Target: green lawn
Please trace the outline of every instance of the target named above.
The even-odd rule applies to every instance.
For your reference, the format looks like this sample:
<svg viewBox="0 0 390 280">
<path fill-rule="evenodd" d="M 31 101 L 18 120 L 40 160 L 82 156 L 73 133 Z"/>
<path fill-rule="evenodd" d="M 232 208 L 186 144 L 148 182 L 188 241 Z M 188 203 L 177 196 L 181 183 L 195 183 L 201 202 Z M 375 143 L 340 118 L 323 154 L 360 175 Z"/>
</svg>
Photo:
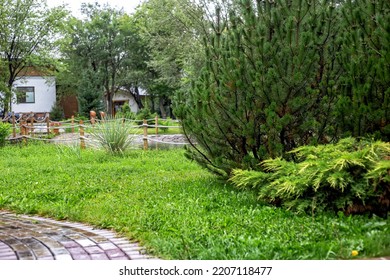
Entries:
<svg viewBox="0 0 390 280">
<path fill-rule="evenodd" d="M 26 147 L 10 146 L 0 149 L 0 208 L 22 213 L 28 213 L 85 222 L 101 227 L 115 229 L 130 238 L 140 241 L 148 250 L 150 254 L 167 259 L 351 259 L 351 250 L 359 250 L 358 258 L 365 258 L 390 255 L 390 220 L 376 217 L 354 216 L 348 217 L 326 214 L 316 216 L 296 215 L 287 211 L 260 204 L 253 193 L 235 190 L 184 157 L 183 150 L 143 151 L 131 151 L 120 157 L 108 156 L 104 152 L 89 150 L 81 151 L 74 147 L 57 147 L 53 145 L 30 145 Z"/>
</svg>

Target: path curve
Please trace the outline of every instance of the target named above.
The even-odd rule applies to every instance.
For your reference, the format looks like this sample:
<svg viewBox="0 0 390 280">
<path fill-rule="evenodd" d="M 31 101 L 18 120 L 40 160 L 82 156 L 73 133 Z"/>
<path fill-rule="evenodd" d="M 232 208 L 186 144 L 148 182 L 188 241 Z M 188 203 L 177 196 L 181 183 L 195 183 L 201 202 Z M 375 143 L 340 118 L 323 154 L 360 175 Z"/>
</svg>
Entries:
<svg viewBox="0 0 390 280">
<path fill-rule="evenodd" d="M 33 216 L 21 215 L 14 214 L 6 211 L 0 211 L 0 260 L 109 260 L 139 260 L 152 259 L 152 257 L 145 254 L 145 250 L 136 243 L 129 242 L 127 239 L 118 237 L 116 233 L 108 230 L 96 229 L 90 226 L 78 223 L 74 223 L 65 221 L 56 221 L 51 219 Z"/>
</svg>

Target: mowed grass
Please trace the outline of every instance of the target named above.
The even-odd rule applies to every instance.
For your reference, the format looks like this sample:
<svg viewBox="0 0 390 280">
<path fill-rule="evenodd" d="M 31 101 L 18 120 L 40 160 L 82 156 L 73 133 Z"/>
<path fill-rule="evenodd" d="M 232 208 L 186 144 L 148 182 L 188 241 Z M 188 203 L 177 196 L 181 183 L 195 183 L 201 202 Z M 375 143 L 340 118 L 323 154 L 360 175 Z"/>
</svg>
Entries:
<svg viewBox="0 0 390 280">
<path fill-rule="evenodd" d="M 335 215 L 330 213 L 315 216 L 299 215 L 259 203 L 254 193 L 235 190 L 184 157 L 182 149 L 158 151 L 130 151 L 122 156 L 110 156 L 101 151 L 91 150 L 81 151 L 76 147 L 31 144 L 26 147 L 8 146 L 0 150 L 0 208 L 20 213 L 37 214 L 54 218 L 85 222 L 100 227 L 113 229 L 130 238 L 141 242 L 150 254 L 166 259 L 350 259 L 352 250 L 359 250 L 358 258 L 367 258 L 390 255 L 390 233 L 389 220 L 376 217 Z"/>
</svg>

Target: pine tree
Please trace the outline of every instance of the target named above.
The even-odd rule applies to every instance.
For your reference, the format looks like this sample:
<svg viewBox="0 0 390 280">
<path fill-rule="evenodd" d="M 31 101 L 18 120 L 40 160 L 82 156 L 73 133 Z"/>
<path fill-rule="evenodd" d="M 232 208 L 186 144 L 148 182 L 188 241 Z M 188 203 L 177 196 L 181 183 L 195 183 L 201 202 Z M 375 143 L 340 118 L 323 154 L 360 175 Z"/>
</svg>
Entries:
<svg viewBox="0 0 390 280">
<path fill-rule="evenodd" d="M 88 117 L 91 110 L 95 111 L 99 111 L 104 110 L 104 101 L 102 93 L 104 92 L 103 87 L 99 78 L 98 74 L 90 70 L 84 70 L 84 72 L 80 75 L 81 77 L 78 89 L 79 94 L 78 95 L 79 113 L 84 116 Z"/>
<path fill-rule="evenodd" d="M 180 96 L 176 112 L 183 121 L 183 128 L 189 139 L 195 139 L 199 144 L 188 151 L 188 155 L 203 165 L 220 174 L 228 174 L 234 168 L 258 168 L 259 161 L 276 156 L 291 157 L 287 152 L 301 145 L 326 142 L 336 135 L 335 117 L 332 110 L 336 100 L 336 86 L 342 69 L 336 58 L 337 51 L 341 46 L 338 40 L 338 25 L 339 9 L 327 1 L 259 1 L 243 0 L 234 2 L 226 21 L 222 18 L 219 11 L 212 27 L 215 33 L 204 41 L 207 63 L 199 78 L 193 82 L 192 92 Z"/>
<path fill-rule="evenodd" d="M 343 50 L 340 54 L 340 61 L 343 65 L 345 71 L 340 88 L 340 96 L 336 112 L 337 116 L 340 120 L 340 130 L 347 132 L 356 137 L 360 137 L 369 134 L 386 141 L 390 141 L 390 2 L 385 0 L 370 0 L 354 1 L 348 0 L 342 7 L 343 19 Z"/>
</svg>

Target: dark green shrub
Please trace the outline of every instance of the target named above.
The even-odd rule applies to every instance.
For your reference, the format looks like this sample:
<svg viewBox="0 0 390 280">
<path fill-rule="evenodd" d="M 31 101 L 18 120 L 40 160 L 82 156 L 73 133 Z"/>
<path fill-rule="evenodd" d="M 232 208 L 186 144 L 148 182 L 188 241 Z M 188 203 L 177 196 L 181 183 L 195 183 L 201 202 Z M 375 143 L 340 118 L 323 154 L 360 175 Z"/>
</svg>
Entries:
<svg viewBox="0 0 390 280">
<path fill-rule="evenodd" d="M 105 106 L 102 85 L 101 77 L 95 72 L 91 70 L 85 70 L 80 73 L 80 80 L 78 84 L 78 96 L 77 96 L 79 108 L 79 114 L 88 117 L 91 110 L 96 112 L 105 111 Z"/>
<path fill-rule="evenodd" d="M 60 121 L 60 120 L 64 119 L 64 111 L 62 107 L 59 103 L 60 102 L 56 102 L 51 109 L 50 114 L 50 118 L 51 120 Z"/>
<path fill-rule="evenodd" d="M 145 108 L 142 109 L 138 111 L 137 116 L 136 114 L 136 119 L 139 120 L 150 119 L 154 117 L 151 112 L 150 109 L 145 107 Z"/>
<path fill-rule="evenodd" d="M 120 110 L 116 115 L 117 118 L 124 118 L 132 120 L 136 119 L 135 118 L 135 114 L 132 112 L 130 107 L 128 103 L 125 103 L 121 108 Z"/>
<path fill-rule="evenodd" d="M 82 115 L 78 115 L 76 118 L 78 122 L 79 121 L 81 120 L 85 122 L 86 121 L 90 121 L 90 118 Z"/>
<path fill-rule="evenodd" d="M 303 146 L 290 152 L 297 157 L 298 162 L 287 161 L 281 158 L 265 160 L 261 164 L 263 171 L 256 171 L 234 170 L 230 180 L 238 187 L 252 187 L 258 189 L 260 199 L 283 206 L 298 212 L 314 212 L 327 210 L 342 211 L 346 213 L 354 213 L 371 212 L 379 214 L 387 214 L 390 204 L 390 144 L 379 141 L 373 142 L 364 140 L 358 141 L 352 138 L 346 138 L 335 144 L 312 146 Z"/>
<path fill-rule="evenodd" d="M 143 124 L 143 120 L 148 120 L 148 125 L 154 125 L 155 123 L 154 119 L 156 115 L 156 114 L 151 112 L 150 109 L 145 107 L 146 108 L 142 108 L 144 109 L 139 110 L 135 118 L 137 120 L 136 124 L 138 125 L 142 125 Z"/>
<path fill-rule="evenodd" d="M 0 122 L 0 147 L 3 147 L 5 145 L 6 139 L 9 135 L 11 132 L 11 128 L 10 124 L 4 122 Z"/>
<path fill-rule="evenodd" d="M 166 118 L 168 119 L 164 119 L 157 121 L 159 122 L 159 126 L 163 126 L 158 129 L 160 129 L 164 132 L 166 132 L 170 129 L 169 128 L 168 126 L 172 126 L 174 125 L 171 118 Z"/>
</svg>

